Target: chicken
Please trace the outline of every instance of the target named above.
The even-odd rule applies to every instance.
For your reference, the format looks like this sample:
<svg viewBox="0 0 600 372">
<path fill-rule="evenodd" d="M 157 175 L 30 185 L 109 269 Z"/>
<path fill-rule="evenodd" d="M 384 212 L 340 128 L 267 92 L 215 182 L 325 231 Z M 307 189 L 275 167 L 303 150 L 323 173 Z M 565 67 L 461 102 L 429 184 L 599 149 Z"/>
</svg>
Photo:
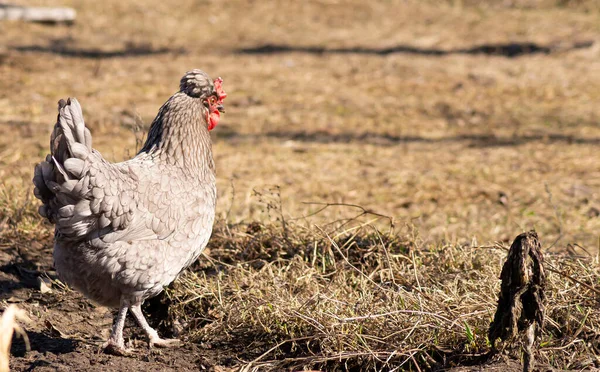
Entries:
<svg viewBox="0 0 600 372">
<path fill-rule="evenodd" d="M 120 354 L 130 353 L 124 346 L 123 331 L 126 315 L 129 310 L 148 337 L 150 346 L 165 347 L 178 345 L 180 341 L 160 338 L 157 332 L 149 326 L 141 310 L 143 301 L 157 295 L 188 266 L 195 261 L 206 246 L 211 234 L 215 214 L 216 192 L 215 170 L 209 133 L 218 123 L 226 95 L 222 88 L 222 79 L 211 80 L 205 72 L 196 69 L 186 73 L 180 81 L 180 90 L 163 104 L 152 124 L 143 148 L 134 158 L 120 163 L 110 163 L 92 147 L 91 133 L 85 125 L 80 104 L 75 98 L 59 101 L 58 119 L 51 136 L 50 146 L 51 154 L 34 168 L 35 196 L 43 202 L 38 212 L 55 225 L 53 258 L 56 271 L 62 280 L 99 304 L 119 309 L 108 340 L 104 345 L 105 351 Z"/>
</svg>

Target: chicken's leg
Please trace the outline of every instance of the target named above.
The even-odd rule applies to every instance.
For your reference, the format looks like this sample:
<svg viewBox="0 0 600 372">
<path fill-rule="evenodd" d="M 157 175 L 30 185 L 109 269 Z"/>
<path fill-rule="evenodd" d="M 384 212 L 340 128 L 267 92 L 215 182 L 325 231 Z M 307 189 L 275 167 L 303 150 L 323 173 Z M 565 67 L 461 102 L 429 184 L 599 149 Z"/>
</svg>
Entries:
<svg viewBox="0 0 600 372">
<path fill-rule="evenodd" d="M 120 306 L 118 314 L 114 322 L 109 338 L 105 344 L 104 342 L 103 348 L 105 352 L 117 355 L 128 355 L 130 352 L 130 350 L 126 349 L 124 344 L 123 331 L 126 317 L 129 306 L 128 302 L 122 300 Z"/>
<path fill-rule="evenodd" d="M 130 306 L 131 313 L 133 314 L 138 323 L 144 330 L 148 337 L 150 346 L 163 347 L 175 347 L 180 345 L 182 343 L 177 339 L 164 339 L 160 338 L 156 330 L 150 327 L 145 318 L 142 312 L 141 307 L 141 303 Z"/>
</svg>

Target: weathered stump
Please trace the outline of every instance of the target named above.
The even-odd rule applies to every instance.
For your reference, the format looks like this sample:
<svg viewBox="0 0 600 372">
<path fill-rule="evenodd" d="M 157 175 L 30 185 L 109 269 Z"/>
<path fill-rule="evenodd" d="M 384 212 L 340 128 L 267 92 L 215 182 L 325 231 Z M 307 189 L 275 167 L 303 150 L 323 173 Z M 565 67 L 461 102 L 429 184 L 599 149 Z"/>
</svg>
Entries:
<svg viewBox="0 0 600 372">
<path fill-rule="evenodd" d="M 544 292 L 546 281 L 543 263 L 543 256 L 536 231 L 530 231 L 517 236 L 510 248 L 507 259 L 503 266 L 500 278 L 502 280 L 497 309 L 493 321 L 490 326 L 488 336 L 495 351 L 497 338 L 504 341 L 509 345 L 519 341 L 524 343 L 524 371 L 531 371 L 534 366 L 534 344 L 541 331 L 544 319 L 544 308 L 545 296 Z"/>
</svg>

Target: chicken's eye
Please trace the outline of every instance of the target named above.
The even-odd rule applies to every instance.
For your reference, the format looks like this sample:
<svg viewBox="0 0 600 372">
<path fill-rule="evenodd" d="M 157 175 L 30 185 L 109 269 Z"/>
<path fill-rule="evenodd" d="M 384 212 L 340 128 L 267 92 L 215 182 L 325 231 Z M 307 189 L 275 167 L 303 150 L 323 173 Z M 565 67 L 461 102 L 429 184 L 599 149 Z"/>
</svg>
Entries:
<svg viewBox="0 0 600 372">
<path fill-rule="evenodd" d="M 216 104 L 216 98 L 214 96 L 210 96 L 212 97 L 208 98 L 208 101 L 209 105 L 213 106 L 214 105 Z"/>
</svg>

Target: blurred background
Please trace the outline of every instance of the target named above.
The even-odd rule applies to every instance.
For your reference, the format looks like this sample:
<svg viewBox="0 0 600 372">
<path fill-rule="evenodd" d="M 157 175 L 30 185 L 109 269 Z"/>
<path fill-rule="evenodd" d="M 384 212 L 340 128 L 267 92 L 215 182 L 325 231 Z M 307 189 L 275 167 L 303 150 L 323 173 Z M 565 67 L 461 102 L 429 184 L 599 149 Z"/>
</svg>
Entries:
<svg viewBox="0 0 600 372">
<path fill-rule="evenodd" d="M 118 161 L 131 157 L 161 104 L 176 91 L 182 73 L 196 67 L 225 80 L 227 114 L 212 133 L 219 186 L 218 216 L 232 223 L 297 218 L 300 223 L 321 224 L 361 213 L 361 209 L 334 205 L 306 219 L 323 206 L 310 203 L 350 203 L 395 218 L 397 228 L 417 232 L 421 239 L 432 244 L 507 241 L 522 231 L 535 228 L 549 249 L 592 254 L 598 250 L 600 165 L 597 154 L 600 136 L 600 3 L 594 0 L 446 0 L 346 0 L 276 1 L 228 0 L 143 1 L 13 0 L 16 5 L 73 7 L 77 13 L 74 24 L 48 24 L 0 20 L 0 224 L 26 230 L 39 226 L 31 181 L 34 164 L 45 156 L 59 98 L 78 97 L 94 139 L 94 146 L 109 160 Z"/>
</svg>

